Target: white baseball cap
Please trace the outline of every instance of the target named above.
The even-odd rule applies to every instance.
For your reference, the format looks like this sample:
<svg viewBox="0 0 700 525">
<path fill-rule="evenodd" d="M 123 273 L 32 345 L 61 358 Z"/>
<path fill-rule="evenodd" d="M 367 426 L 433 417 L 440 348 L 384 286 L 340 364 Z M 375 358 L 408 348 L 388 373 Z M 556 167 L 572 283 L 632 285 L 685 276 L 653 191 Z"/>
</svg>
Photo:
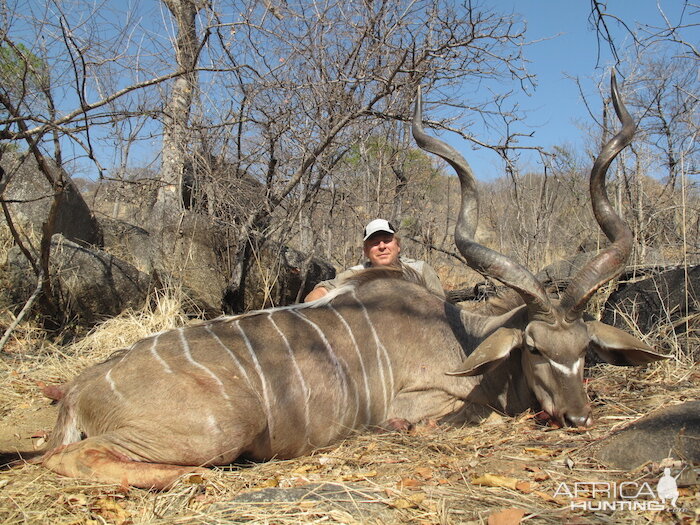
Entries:
<svg viewBox="0 0 700 525">
<path fill-rule="evenodd" d="M 363 241 L 366 241 L 369 237 L 378 232 L 385 232 L 393 234 L 395 233 L 395 228 L 387 220 L 383 219 L 375 219 L 368 223 L 364 230 Z"/>
</svg>

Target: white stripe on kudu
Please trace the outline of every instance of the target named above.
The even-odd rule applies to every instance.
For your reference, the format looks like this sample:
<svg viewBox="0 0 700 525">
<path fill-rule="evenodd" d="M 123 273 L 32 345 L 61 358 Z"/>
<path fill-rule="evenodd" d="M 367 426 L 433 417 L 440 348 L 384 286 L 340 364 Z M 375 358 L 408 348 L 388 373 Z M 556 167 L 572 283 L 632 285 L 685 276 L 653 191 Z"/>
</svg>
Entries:
<svg viewBox="0 0 700 525">
<path fill-rule="evenodd" d="M 169 365 L 163 359 L 160 355 L 157 350 L 157 345 L 160 337 L 159 333 L 152 338 L 153 340 L 150 350 L 151 353 L 155 358 L 163 367 L 168 374 L 172 374 L 173 372 Z"/>
<path fill-rule="evenodd" d="M 333 306 L 329 304 L 328 307 L 339 319 L 347 331 L 357 356 L 362 371 L 365 393 L 365 424 L 370 424 L 371 420 L 371 394 L 369 381 L 362 354 L 360 350 L 353 332 L 351 328 L 345 319 Z"/>
<path fill-rule="evenodd" d="M 304 439 L 299 448 L 303 451 L 309 441 L 308 436 L 311 423 L 310 418 L 309 408 L 311 392 L 306 382 L 286 336 L 280 329 L 272 317 L 272 313 L 268 313 L 268 319 L 282 340 L 284 344 L 287 354 L 292 363 L 294 369 L 302 391 L 304 400 Z"/>
<path fill-rule="evenodd" d="M 272 408 L 270 396 L 270 389 L 266 378 L 251 342 L 242 328 L 238 319 L 235 319 L 233 323 L 241 335 L 247 350 L 253 362 L 257 374 L 260 380 L 262 390 L 262 394 L 267 422 L 269 440 L 271 445 L 273 444 L 274 428 L 274 421 L 272 415 Z"/>
<path fill-rule="evenodd" d="M 191 364 L 207 373 L 218 385 L 222 395 L 226 400 L 230 400 L 230 399 L 221 380 L 206 366 L 194 360 L 191 354 L 190 348 L 182 327 L 177 329 L 185 357 Z"/>
<path fill-rule="evenodd" d="M 125 399 L 124 398 L 123 396 L 116 387 L 116 385 L 114 381 L 111 376 L 112 368 L 110 368 L 105 375 L 105 379 L 109 385 L 112 392 L 117 395 L 117 397 L 121 400 Z"/>
<path fill-rule="evenodd" d="M 575 377 L 580 371 L 583 360 L 582 358 L 576 361 L 570 366 L 565 365 L 557 362 L 549 358 L 549 364 L 563 374 L 570 377 Z"/>
<path fill-rule="evenodd" d="M 250 387 L 254 389 L 254 387 L 247 372 L 238 358 L 221 340 L 213 331 L 210 324 L 205 324 L 205 330 L 209 335 L 213 337 L 216 342 L 226 351 L 231 358 Z"/>
<path fill-rule="evenodd" d="M 290 310 L 290 312 L 311 326 L 321 339 L 327 351 L 333 365 L 335 374 L 339 381 L 342 389 L 343 394 L 342 403 L 340 399 L 336 407 L 336 423 L 341 423 L 342 408 L 347 406 L 348 400 L 348 388 L 349 390 L 347 371 L 347 364 L 343 359 L 338 357 L 325 335 L 318 325 L 313 322 L 300 312 L 296 310 Z M 357 398 L 357 390 L 355 387 L 356 407 L 359 401 Z"/>
<path fill-rule="evenodd" d="M 354 290 L 352 290 L 351 295 L 360 306 L 372 333 L 375 342 L 377 353 L 377 362 L 379 367 L 384 393 L 384 419 L 387 416 L 389 404 L 389 395 L 393 396 L 394 386 L 393 367 L 387 351 L 380 339 L 370 318 L 368 311 L 362 302 L 358 299 Z M 388 368 L 389 378 L 389 385 L 387 386 L 384 374 L 384 364 L 382 361 L 382 354 Z"/>
</svg>

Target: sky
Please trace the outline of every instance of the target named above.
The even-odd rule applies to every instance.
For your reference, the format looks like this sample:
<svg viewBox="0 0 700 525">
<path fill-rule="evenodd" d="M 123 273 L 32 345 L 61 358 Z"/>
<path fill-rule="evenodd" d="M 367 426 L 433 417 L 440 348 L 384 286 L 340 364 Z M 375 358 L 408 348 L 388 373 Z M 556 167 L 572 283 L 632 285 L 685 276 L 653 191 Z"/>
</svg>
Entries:
<svg viewBox="0 0 700 525">
<path fill-rule="evenodd" d="M 591 126 L 591 121 L 576 84 L 571 77 L 581 78 L 588 101 L 601 101 L 594 79 L 603 71 L 607 72 L 614 61 L 608 45 L 602 41 L 599 49 L 595 32 L 589 22 L 590 0 L 485 0 L 499 11 L 520 13 L 527 22 L 527 41 L 535 43 L 525 49 L 525 54 L 531 62 L 528 67 L 537 77 L 538 86 L 530 97 L 520 93 L 517 98 L 521 107 L 529 111 L 525 131 L 535 133 L 529 145 L 535 145 L 550 149 L 555 145 L 570 144 L 575 146 L 583 144 L 586 126 Z M 658 25 L 662 22 L 656 0 L 606 0 L 608 11 L 621 18 L 633 28 L 635 22 Z M 487 180 L 502 174 L 503 164 L 494 152 L 483 150 L 468 153 L 468 159 L 478 177 Z M 659 0 L 658 4 L 672 22 L 677 20 L 684 2 L 680 0 Z M 609 20 L 618 51 L 630 42 L 629 35 Z M 542 171 L 538 155 L 521 156 L 525 168 Z M 445 138 L 466 156 L 467 152 L 452 139 Z"/>
<path fill-rule="evenodd" d="M 530 96 L 517 92 L 517 103 L 530 114 L 517 131 L 534 134 L 531 139 L 521 138 L 521 145 L 542 147 L 549 150 L 556 145 L 570 144 L 577 149 L 586 141 L 586 129 L 592 122 L 582 101 L 576 84 L 571 77 L 581 78 L 587 98 L 600 107 L 600 98 L 595 81 L 613 63 L 609 47 L 603 41 L 599 47 L 594 29 L 589 22 L 590 0 L 477 0 L 495 11 L 520 14 L 527 23 L 526 41 L 533 43 L 525 47 L 524 54 L 529 61 L 528 70 L 537 76 L 537 85 Z M 634 27 L 636 22 L 660 25 L 659 5 L 673 21 L 677 21 L 685 0 L 605 0 L 609 11 Z M 503 163 L 495 152 L 488 150 L 473 150 L 458 137 L 441 136 L 466 156 L 479 179 L 488 180 L 503 175 Z M 520 170 L 542 171 L 538 154 L 522 154 Z M 157 0 L 143 0 L 142 7 L 149 10 L 147 16 L 168 16 Z M 498 143 L 497 130 L 469 130 L 477 139 L 490 143 Z M 631 38 L 611 21 L 616 45 L 622 50 Z M 142 159 L 157 155 L 151 148 L 158 148 L 160 143 L 145 145 Z"/>
</svg>

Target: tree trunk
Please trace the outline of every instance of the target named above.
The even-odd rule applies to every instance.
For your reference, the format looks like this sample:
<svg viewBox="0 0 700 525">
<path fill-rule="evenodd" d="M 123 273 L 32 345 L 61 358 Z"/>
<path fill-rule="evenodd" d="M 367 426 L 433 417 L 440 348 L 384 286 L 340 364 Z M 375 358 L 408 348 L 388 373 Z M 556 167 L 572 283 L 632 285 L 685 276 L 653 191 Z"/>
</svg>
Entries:
<svg viewBox="0 0 700 525">
<path fill-rule="evenodd" d="M 161 179 L 162 183 L 158 192 L 158 206 L 173 213 L 183 210 L 182 191 L 182 182 L 183 170 L 188 153 L 188 126 L 191 108 L 198 86 L 198 79 L 195 71 L 200 45 L 196 29 L 196 15 L 203 5 L 193 0 L 163 0 L 175 20 L 178 29 L 175 46 L 177 69 L 181 74 L 174 81 L 169 99 L 166 104 L 164 117 Z"/>
</svg>

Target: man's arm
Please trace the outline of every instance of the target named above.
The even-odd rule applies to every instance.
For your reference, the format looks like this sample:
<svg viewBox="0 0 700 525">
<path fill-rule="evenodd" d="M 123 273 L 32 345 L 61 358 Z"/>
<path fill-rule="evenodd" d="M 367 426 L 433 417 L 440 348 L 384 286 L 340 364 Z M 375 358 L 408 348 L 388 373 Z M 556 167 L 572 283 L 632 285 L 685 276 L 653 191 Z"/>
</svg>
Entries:
<svg viewBox="0 0 700 525">
<path fill-rule="evenodd" d="M 317 285 L 304 299 L 304 302 L 309 302 L 320 298 L 328 294 L 328 289 L 322 286 Z"/>
<path fill-rule="evenodd" d="M 309 294 L 304 298 L 304 302 L 307 302 L 318 299 L 326 295 L 330 291 L 340 286 L 344 280 L 353 275 L 363 267 L 357 266 L 344 271 L 339 274 L 333 279 L 319 282 Z"/>
<path fill-rule="evenodd" d="M 423 268 L 422 274 L 427 288 L 439 296 L 444 299 L 446 297 L 445 292 L 439 277 L 436 272 L 428 263 L 424 263 Z"/>
</svg>

